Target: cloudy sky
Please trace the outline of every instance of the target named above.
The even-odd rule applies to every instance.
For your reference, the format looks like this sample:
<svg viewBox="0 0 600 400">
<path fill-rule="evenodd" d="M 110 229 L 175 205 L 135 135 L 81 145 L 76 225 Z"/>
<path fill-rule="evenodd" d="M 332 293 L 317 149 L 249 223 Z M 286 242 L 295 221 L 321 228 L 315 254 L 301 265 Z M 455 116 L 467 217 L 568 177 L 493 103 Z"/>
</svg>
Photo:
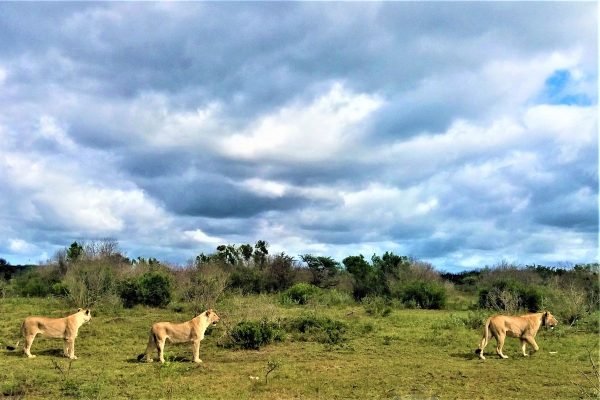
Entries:
<svg viewBox="0 0 600 400">
<path fill-rule="evenodd" d="M 212 252 L 218 244 L 268 241 L 272 252 L 327 255 L 340 260 L 349 255 L 395 252 L 428 261 L 441 270 L 463 270 L 501 262 L 556 264 L 598 260 L 598 7 L 596 3 L 476 3 L 312 3 L 108 3 L 0 3 L 0 256 L 13 264 L 45 261 L 75 240 L 115 239 L 128 257 L 145 256 L 180 264 L 202 252 Z"/>
</svg>

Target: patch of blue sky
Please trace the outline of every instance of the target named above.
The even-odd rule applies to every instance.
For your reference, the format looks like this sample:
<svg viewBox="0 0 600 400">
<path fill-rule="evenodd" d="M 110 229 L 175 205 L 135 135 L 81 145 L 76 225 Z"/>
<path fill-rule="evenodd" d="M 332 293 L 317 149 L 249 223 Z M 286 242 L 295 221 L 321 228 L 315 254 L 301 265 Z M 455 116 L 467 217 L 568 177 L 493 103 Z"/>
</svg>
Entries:
<svg viewBox="0 0 600 400">
<path fill-rule="evenodd" d="M 595 93 L 592 95 L 580 91 L 580 86 L 578 81 L 569 70 L 564 69 L 555 71 L 552 75 L 546 79 L 543 90 L 539 99 L 541 103 L 559 105 L 590 106 L 595 103 L 596 99 Z"/>
</svg>

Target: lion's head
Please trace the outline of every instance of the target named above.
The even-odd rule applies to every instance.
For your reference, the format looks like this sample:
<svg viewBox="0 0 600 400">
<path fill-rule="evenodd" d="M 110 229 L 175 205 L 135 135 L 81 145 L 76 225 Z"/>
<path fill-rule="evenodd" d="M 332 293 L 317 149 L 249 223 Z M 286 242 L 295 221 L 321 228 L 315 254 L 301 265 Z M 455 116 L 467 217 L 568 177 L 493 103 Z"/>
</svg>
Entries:
<svg viewBox="0 0 600 400">
<path fill-rule="evenodd" d="M 89 322 L 91 319 L 91 312 L 89 309 L 85 309 L 79 308 L 78 311 L 78 313 L 82 315 L 84 323 L 87 322 Z"/>
<path fill-rule="evenodd" d="M 557 319 L 549 312 L 547 311 L 543 313 L 542 320 L 542 325 L 550 327 L 550 329 L 553 329 L 558 323 Z"/>
<path fill-rule="evenodd" d="M 210 309 L 206 311 L 206 315 L 210 324 L 215 325 L 220 319 L 220 317 L 211 309 Z"/>
</svg>

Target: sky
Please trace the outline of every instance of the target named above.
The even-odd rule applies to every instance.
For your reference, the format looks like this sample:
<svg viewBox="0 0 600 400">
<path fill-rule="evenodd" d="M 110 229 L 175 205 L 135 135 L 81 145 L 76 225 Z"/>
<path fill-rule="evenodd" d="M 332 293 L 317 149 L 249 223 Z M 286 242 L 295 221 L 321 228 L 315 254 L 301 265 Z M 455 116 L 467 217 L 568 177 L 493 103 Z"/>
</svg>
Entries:
<svg viewBox="0 0 600 400">
<path fill-rule="evenodd" d="M 74 241 L 115 240 L 128 258 L 149 257 L 180 265 L 223 244 L 269 242 L 271 253 L 324 255 L 340 260 L 347 256 L 381 254 L 388 251 L 429 262 L 439 270 L 458 271 L 505 263 L 563 265 L 598 261 L 598 6 L 596 2 L 335 2 L 232 2 L 104 3 L 1 2 L 0 15 L 0 256 L 12 264 L 45 262 Z"/>
</svg>

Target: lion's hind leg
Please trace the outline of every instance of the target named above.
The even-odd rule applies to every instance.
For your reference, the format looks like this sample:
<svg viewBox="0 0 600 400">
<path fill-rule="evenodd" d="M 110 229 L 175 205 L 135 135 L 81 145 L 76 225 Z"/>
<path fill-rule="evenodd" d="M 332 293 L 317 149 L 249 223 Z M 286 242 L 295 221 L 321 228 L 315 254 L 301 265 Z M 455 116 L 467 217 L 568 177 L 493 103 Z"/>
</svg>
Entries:
<svg viewBox="0 0 600 400">
<path fill-rule="evenodd" d="M 31 354 L 30 350 L 37 333 L 33 333 L 35 334 L 29 334 L 25 336 L 24 349 L 24 354 L 29 358 L 35 358 L 36 356 Z"/>
<path fill-rule="evenodd" d="M 145 353 L 146 358 L 146 362 L 150 363 L 154 361 L 153 360 L 152 355 L 153 351 L 159 351 L 158 348 L 157 341 L 154 333 L 151 330 L 149 337 L 147 347 Z M 141 354 L 143 355 L 138 356 L 138 360 L 141 360 L 145 354 Z"/>
<path fill-rule="evenodd" d="M 483 352 L 488 343 L 489 339 L 487 336 L 483 336 L 483 337 L 480 342 L 478 349 L 475 350 L 475 354 L 477 354 L 478 355 L 480 359 L 485 360 L 485 358 L 483 354 Z"/>
<path fill-rule="evenodd" d="M 496 336 L 497 344 L 496 351 L 499 356 L 504 359 L 506 359 L 509 357 L 505 355 L 504 355 L 502 351 L 504 345 L 505 339 L 505 335 L 504 335 L 500 333 L 498 335 L 494 335 Z"/>
<path fill-rule="evenodd" d="M 489 318 L 484 327 L 484 332 L 481 341 L 480 341 L 478 349 L 476 349 L 474 353 L 478 355 L 480 359 L 485 360 L 485 358 L 483 354 L 483 352 L 489 341 L 492 335 L 489 329 Z"/>
</svg>

